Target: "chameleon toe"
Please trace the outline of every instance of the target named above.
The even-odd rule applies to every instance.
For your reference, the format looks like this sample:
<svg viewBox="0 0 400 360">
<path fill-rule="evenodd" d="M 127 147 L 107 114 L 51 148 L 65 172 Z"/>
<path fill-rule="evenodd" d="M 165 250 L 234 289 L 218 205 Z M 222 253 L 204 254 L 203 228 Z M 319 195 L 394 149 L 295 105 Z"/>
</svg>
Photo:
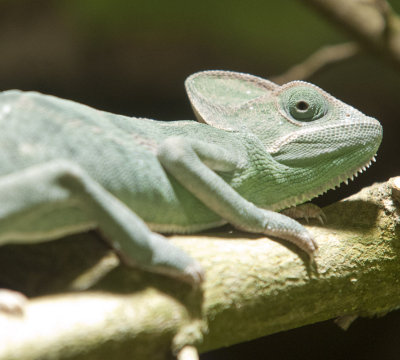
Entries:
<svg viewBox="0 0 400 360">
<path fill-rule="evenodd" d="M 202 267 L 197 262 L 190 265 L 184 270 L 184 274 L 188 276 L 188 281 L 194 285 L 195 286 L 199 285 L 203 282 L 205 281 L 205 273 Z"/>
</svg>

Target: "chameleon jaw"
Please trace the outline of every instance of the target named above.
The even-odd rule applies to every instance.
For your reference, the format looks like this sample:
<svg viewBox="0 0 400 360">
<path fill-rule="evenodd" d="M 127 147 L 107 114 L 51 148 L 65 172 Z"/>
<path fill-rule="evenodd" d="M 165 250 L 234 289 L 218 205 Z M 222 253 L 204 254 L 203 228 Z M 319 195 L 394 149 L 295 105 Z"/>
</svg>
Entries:
<svg viewBox="0 0 400 360">
<path fill-rule="evenodd" d="M 329 190 L 339 188 L 342 183 L 348 184 L 349 180 L 352 180 L 371 166 L 373 162 L 376 162 L 376 158 L 377 154 L 376 154 L 364 164 L 358 167 L 347 172 L 337 176 L 326 183 L 322 185 L 311 191 L 306 192 L 298 196 L 294 196 L 283 200 L 279 202 L 268 207 L 271 210 L 278 211 L 283 209 L 301 204 L 310 200 L 325 193 Z"/>
</svg>

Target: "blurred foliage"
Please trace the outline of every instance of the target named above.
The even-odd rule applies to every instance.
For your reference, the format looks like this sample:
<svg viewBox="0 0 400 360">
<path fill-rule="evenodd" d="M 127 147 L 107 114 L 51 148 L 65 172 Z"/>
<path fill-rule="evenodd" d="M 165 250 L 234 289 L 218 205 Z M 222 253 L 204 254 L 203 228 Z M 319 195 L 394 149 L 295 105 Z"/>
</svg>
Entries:
<svg viewBox="0 0 400 360">
<path fill-rule="evenodd" d="M 207 41 L 217 46 L 230 47 L 242 53 L 248 51 L 259 56 L 268 56 L 277 59 L 288 58 L 288 64 L 292 60 L 305 58 L 313 49 L 326 43 L 341 41 L 342 39 L 335 30 L 322 19 L 299 2 L 294 0 L 272 1 L 251 0 L 247 1 L 216 1 L 208 0 L 200 1 L 174 0 L 170 1 L 160 0 L 139 0 L 135 1 L 123 0 L 110 1 L 106 0 L 69 0 L 57 2 L 60 9 L 67 12 L 82 27 L 96 37 L 114 37 L 118 37 L 121 33 L 128 33 L 135 38 L 148 39 L 155 37 L 161 37 L 173 41 Z M 301 38 L 296 41 L 297 36 L 296 31 L 301 31 Z"/>
</svg>

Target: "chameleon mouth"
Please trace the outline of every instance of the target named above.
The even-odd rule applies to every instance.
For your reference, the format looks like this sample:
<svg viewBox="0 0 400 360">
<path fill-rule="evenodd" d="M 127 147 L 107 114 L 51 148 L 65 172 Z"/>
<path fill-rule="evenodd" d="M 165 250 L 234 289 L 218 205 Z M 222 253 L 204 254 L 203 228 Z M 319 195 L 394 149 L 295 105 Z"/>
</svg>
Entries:
<svg viewBox="0 0 400 360">
<path fill-rule="evenodd" d="M 335 189 L 340 187 L 342 183 L 348 184 L 349 180 L 353 180 L 360 174 L 367 170 L 371 166 L 373 162 L 376 162 L 376 158 L 377 154 L 376 154 L 371 158 L 364 164 L 358 167 L 352 169 L 346 172 L 335 177 L 326 183 L 316 188 L 311 191 L 306 192 L 298 196 L 294 196 L 286 199 L 276 204 L 274 204 L 271 210 L 280 210 L 300 204 L 310 200 L 325 193 L 329 190 Z"/>
</svg>

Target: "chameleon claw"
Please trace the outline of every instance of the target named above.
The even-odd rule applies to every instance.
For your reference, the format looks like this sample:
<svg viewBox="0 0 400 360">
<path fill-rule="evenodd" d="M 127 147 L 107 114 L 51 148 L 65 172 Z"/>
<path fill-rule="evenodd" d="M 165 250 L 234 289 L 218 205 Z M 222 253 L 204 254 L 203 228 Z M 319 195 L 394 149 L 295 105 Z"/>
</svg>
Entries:
<svg viewBox="0 0 400 360">
<path fill-rule="evenodd" d="M 318 245 L 311 234 L 307 231 L 302 232 L 304 233 L 292 233 L 281 237 L 291 242 L 307 253 L 310 258 L 311 261 L 313 261 L 315 253 L 316 253 L 318 249 Z"/>
<path fill-rule="evenodd" d="M 303 248 L 304 251 L 308 254 L 310 263 L 314 263 L 315 261 L 315 256 L 318 252 L 318 245 L 312 236 L 311 237 L 310 235 L 309 240 L 312 245 L 307 249 Z"/>
<path fill-rule="evenodd" d="M 319 223 L 323 225 L 327 220 L 326 216 L 321 208 L 314 204 L 310 203 L 306 203 L 297 206 L 288 208 L 280 212 L 285 215 L 295 219 L 304 218 L 308 225 L 310 219 L 316 219 Z"/>
</svg>

